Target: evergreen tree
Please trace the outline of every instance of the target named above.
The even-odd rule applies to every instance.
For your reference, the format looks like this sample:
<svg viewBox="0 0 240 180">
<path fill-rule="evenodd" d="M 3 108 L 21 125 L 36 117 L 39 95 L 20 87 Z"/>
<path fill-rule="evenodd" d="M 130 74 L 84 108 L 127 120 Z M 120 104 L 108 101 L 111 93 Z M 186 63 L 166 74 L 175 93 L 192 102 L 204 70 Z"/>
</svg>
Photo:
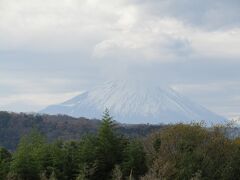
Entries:
<svg viewBox="0 0 240 180">
<path fill-rule="evenodd" d="M 20 142 L 20 143 L 16 151 L 13 156 L 13 159 L 11 163 L 11 173 L 18 177 L 19 179 L 30 180 L 35 179 L 33 180 L 37 180 L 41 177 L 39 177 L 41 170 L 42 158 L 44 150 L 43 148 L 44 146 L 45 140 L 42 135 L 35 131 L 28 136 L 23 137 Z"/>
<path fill-rule="evenodd" d="M 50 177 L 53 171 L 57 179 L 65 179 L 64 168 L 65 158 L 65 153 L 63 149 L 64 145 L 65 144 L 61 141 L 57 141 L 53 143 L 47 146 L 49 147 L 46 149 L 45 156 L 45 170 L 48 178 Z"/>
<path fill-rule="evenodd" d="M 111 173 L 114 168 L 115 164 L 118 164 L 121 160 L 122 149 L 122 145 L 120 137 L 116 134 L 115 129 L 115 124 L 107 109 L 106 109 L 103 115 L 101 126 L 99 130 L 98 137 L 97 161 L 97 170 L 98 178 L 101 179 L 107 179 L 111 178 Z"/>
<path fill-rule="evenodd" d="M 122 165 L 122 169 L 125 177 L 129 177 L 130 176 L 134 178 L 134 179 L 138 179 L 141 176 L 145 174 L 147 170 L 145 154 L 142 144 L 138 141 L 134 140 L 128 144 L 124 150 L 124 156 Z"/>
<path fill-rule="evenodd" d="M 98 149 L 98 140 L 96 136 L 94 135 L 88 135 L 83 138 L 82 139 L 79 144 L 79 178 L 94 179 L 93 177 L 94 177 L 96 170 L 97 153 Z M 97 179 L 97 176 L 96 177 Z"/>
<path fill-rule="evenodd" d="M 9 152 L 4 148 L 0 148 L 0 179 L 6 179 L 7 177 L 8 172 L 9 172 L 11 157 L 11 153 Z"/>
<path fill-rule="evenodd" d="M 72 141 L 65 143 L 63 148 L 64 154 L 64 159 L 62 159 L 63 163 L 63 171 L 64 175 L 67 180 L 75 180 L 79 173 L 79 165 L 78 148 L 78 144 L 76 142 Z"/>
</svg>

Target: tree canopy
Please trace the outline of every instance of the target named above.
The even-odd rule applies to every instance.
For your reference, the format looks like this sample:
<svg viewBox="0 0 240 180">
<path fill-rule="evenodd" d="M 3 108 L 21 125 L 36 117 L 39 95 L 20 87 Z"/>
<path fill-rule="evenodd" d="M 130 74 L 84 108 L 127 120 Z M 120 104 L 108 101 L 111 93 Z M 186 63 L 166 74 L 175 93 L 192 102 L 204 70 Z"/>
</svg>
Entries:
<svg viewBox="0 0 240 180">
<path fill-rule="evenodd" d="M 240 179 L 240 138 L 230 138 L 226 134 L 226 127 L 216 127 L 208 128 L 204 127 L 200 124 L 192 124 L 188 125 L 184 124 L 170 125 L 159 131 L 152 134 L 145 138 L 129 138 L 116 131 L 118 125 L 113 119 L 107 109 L 103 115 L 101 123 L 97 133 L 91 133 L 87 134 L 78 140 L 58 140 L 50 142 L 44 135 L 36 130 L 21 138 L 16 151 L 10 152 L 4 148 L 0 148 L 0 179 L 7 180 L 122 180 L 133 179 L 137 180 L 178 179 L 187 179 L 191 180 L 196 179 L 213 180 L 211 179 L 235 180 Z"/>
</svg>

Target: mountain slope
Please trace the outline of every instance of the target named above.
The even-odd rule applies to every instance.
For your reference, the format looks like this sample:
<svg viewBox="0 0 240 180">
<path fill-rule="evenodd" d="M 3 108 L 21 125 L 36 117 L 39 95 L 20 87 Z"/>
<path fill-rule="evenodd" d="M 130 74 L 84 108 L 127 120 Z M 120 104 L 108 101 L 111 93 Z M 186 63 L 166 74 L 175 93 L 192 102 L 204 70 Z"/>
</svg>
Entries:
<svg viewBox="0 0 240 180">
<path fill-rule="evenodd" d="M 122 123 L 149 123 L 154 124 L 163 123 L 167 124 L 181 122 L 187 123 L 194 121 L 204 120 L 208 124 L 216 124 L 224 122 L 224 118 L 217 115 L 211 112 L 199 105 L 192 102 L 171 89 L 151 83 L 138 81 L 122 81 L 114 81 L 106 83 L 58 105 L 53 105 L 46 108 L 40 113 L 53 114 L 66 114 L 75 117 L 100 118 L 105 108 L 108 108 L 116 120 Z"/>
</svg>

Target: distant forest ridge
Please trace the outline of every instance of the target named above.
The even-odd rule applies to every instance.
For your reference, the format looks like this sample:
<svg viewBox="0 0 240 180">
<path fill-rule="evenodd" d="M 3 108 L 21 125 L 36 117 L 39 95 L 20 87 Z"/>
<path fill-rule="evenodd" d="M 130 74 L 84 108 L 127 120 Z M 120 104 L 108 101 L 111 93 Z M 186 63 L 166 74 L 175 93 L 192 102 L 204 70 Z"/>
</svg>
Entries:
<svg viewBox="0 0 240 180">
<path fill-rule="evenodd" d="M 51 142 L 58 139 L 63 140 L 77 140 L 86 135 L 92 133 L 96 133 L 99 127 L 100 127 L 101 121 L 96 119 L 79 118 L 75 118 L 65 115 L 41 115 L 37 114 L 15 113 L 3 111 L 0 111 L 0 146 L 4 147 L 14 152 L 19 141 L 22 136 L 30 133 L 33 129 L 37 130 L 47 137 L 48 141 Z M 124 135 L 128 137 L 144 137 L 166 126 L 163 125 L 157 125 L 141 124 L 137 125 L 117 124 L 116 128 L 119 133 Z"/>
</svg>

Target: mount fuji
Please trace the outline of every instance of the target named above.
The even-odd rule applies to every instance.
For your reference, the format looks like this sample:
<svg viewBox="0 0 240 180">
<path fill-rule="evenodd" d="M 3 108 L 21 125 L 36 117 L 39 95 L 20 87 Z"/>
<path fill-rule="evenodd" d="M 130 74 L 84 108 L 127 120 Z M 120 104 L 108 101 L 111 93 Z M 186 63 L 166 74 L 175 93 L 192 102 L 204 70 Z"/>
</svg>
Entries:
<svg viewBox="0 0 240 180">
<path fill-rule="evenodd" d="M 103 112 L 107 107 L 114 119 L 121 123 L 134 124 L 147 123 L 154 124 L 158 124 L 186 123 L 204 121 L 206 125 L 220 124 L 225 123 L 225 118 L 218 115 L 195 103 L 171 89 L 165 86 L 158 85 L 155 83 L 144 82 L 140 81 L 122 80 L 111 81 L 96 87 L 69 100 L 60 104 L 50 106 L 42 110 L 40 113 L 55 115 L 56 114 L 64 114 L 76 117 L 101 118 Z"/>
</svg>

